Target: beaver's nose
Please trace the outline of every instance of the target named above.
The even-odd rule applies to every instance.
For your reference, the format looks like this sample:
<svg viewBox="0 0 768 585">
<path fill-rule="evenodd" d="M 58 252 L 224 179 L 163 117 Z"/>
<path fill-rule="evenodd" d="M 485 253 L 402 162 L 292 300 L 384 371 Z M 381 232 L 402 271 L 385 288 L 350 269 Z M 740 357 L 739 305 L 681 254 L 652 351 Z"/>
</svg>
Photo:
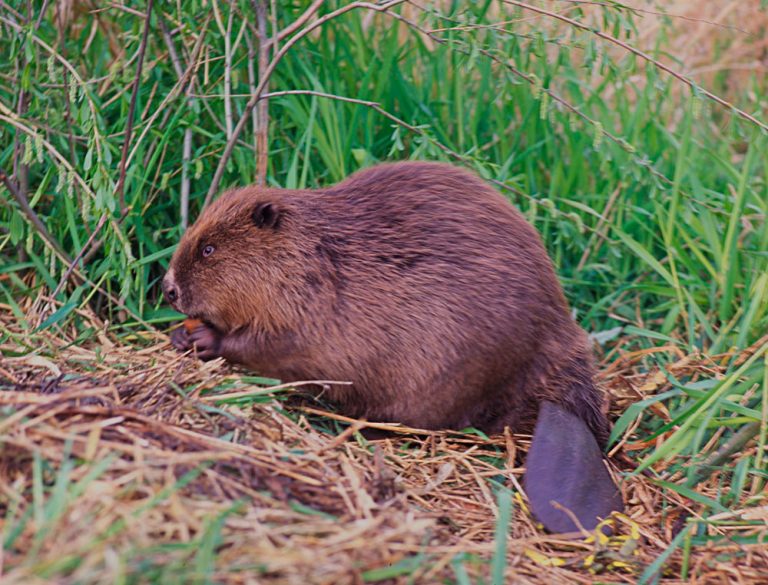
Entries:
<svg viewBox="0 0 768 585">
<path fill-rule="evenodd" d="M 174 303 L 178 297 L 178 293 L 176 287 L 170 286 L 165 289 L 165 297 L 170 303 Z"/>
<path fill-rule="evenodd" d="M 162 286 L 165 299 L 175 308 L 175 304 L 179 297 L 179 293 L 178 288 L 173 282 L 173 281 L 166 277 L 163 281 L 163 285 Z"/>
</svg>

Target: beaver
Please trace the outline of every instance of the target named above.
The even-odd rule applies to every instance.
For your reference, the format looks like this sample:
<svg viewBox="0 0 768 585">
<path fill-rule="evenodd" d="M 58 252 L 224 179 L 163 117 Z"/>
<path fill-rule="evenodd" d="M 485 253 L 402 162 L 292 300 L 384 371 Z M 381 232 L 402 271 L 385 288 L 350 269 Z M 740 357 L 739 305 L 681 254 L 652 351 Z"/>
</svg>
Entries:
<svg viewBox="0 0 768 585">
<path fill-rule="evenodd" d="M 316 190 L 288 190 L 250 186 L 224 192 L 183 235 L 162 284 L 165 297 L 175 309 L 196 320 L 194 327 L 174 330 L 171 343 L 182 352 L 193 349 L 202 360 L 220 357 L 281 381 L 324 380 L 352 382 L 326 385 L 322 391 L 345 414 L 373 421 L 397 422 L 423 429 L 462 429 L 470 426 L 494 434 L 508 426 L 514 432 L 534 432 L 524 479 L 533 513 L 549 531 L 560 532 L 595 528 L 599 519 L 622 507 L 621 497 L 603 463 L 600 445 L 604 447 L 609 429 L 601 395 L 593 381 L 592 352 L 585 332 L 573 321 L 551 262 L 536 231 L 505 198 L 474 174 L 443 162 L 400 162 L 369 167 L 330 187 Z"/>
</svg>

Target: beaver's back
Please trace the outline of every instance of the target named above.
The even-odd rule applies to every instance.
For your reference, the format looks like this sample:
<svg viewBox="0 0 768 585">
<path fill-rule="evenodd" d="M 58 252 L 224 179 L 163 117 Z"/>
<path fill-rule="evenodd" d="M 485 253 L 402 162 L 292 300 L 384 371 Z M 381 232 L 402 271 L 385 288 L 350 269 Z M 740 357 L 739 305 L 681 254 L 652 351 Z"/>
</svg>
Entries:
<svg viewBox="0 0 768 585">
<path fill-rule="evenodd" d="M 541 399 L 553 396 L 563 402 L 559 371 L 581 370 L 591 375 L 583 334 L 570 318 L 562 292 L 538 234 L 504 198 L 474 175 L 448 165 L 433 163 L 397 163 L 362 171 L 334 187 L 316 193 L 306 223 L 315 232 L 314 243 L 335 292 L 328 299 L 327 314 L 309 334 L 322 339 L 322 350 L 316 352 L 313 367 L 331 379 L 350 379 L 356 388 L 335 387 L 331 397 L 357 415 L 430 427 L 492 426 L 504 423 L 523 428 Z"/>
</svg>

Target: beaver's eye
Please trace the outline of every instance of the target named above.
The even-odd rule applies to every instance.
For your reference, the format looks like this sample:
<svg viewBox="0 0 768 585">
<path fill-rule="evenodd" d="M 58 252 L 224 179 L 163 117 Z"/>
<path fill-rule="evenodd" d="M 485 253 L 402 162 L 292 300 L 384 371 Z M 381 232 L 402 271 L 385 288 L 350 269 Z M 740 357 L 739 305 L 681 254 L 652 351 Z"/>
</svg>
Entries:
<svg viewBox="0 0 768 585">
<path fill-rule="evenodd" d="M 215 250 L 214 246 L 210 245 L 206 245 L 202 250 L 202 255 L 203 257 L 207 257 L 211 255 Z"/>
</svg>

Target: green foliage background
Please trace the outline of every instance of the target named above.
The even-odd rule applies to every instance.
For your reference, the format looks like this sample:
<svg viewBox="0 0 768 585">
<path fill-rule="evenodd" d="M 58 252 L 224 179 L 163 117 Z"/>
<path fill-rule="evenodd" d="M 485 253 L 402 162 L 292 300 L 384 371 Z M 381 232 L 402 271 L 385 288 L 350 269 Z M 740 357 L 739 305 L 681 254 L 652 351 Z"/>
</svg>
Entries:
<svg viewBox="0 0 768 585">
<path fill-rule="evenodd" d="M 766 131 L 594 32 L 600 30 L 632 45 L 637 15 L 616 3 L 570 11 L 569 16 L 590 26 L 587 30 L 550 20 L 506 3 L 487 0 L 392 7 L 400 19 L 361 7 L 333 19 L 294 44 L 269 81 L 269 92 L 304 90 L 378 103 L 377 107 L 305 93 L 270 98 L 267 182 L 287 188 L 326 185 L 378 161 L 410 158 L 452 160 L 492 179 L 539 230 L 558 268 L 577 319 L 608 348 L 618 344 L 625 350 L 672 343 L 684 353 L 718 354 L 759 344 L 746 364 L 733 362 L 728 377 L 694 382 L 673 379 L 672 391 L 660 397 L 672 412 L 673 424 L 646 417 L 644 429 L 650 434 L 679 429 L 647 462 L 676 453 L 696 454 L 715 431 L 765 419 L 765 335 L 768 325 L 767 146 Z M 81 343 L 95 335 L 90 323 L 75 310 L 86 306 L 107 318 L 118 336 L 179 318 L 162 304 L 158 283 L 182 231 L 179 193 L 185 166 L 190 178 L 190 217 L 196 217 L 227 142 L 224 78 L 228 52 L 231 56 L 233 119 L 240 120 L 250 91 L 248 42 L 257 43 L 254 3 L 181 0 L 175 3 L 157 2 L 152 13 L 125 178 L 125 215 L 116 192 L 146 7 L 92 11 L 78 2 L 65 25 L 58 26 L 54 7 L 40 15 L 40 3 L 12 3 L 0 13 L 0 168 L 21 184 L 32 209 L 67 256 L 76 257 L 93 234 L 98 245 L 77 268 L 86 279 L 60 285 L 68 267 L 4 185 L 0 190 L 0 300 L 21 320 L 29 319 L 30 338 L 13 340 L 34 351 L 34 328 L 74 328 Z M 255 181 L 254 129 L 248 123 L 226 166 L 222 188 Z M 765 80 L 755 76 L 750 88 L 732 97 L 735 105 L 761 118 L 766 112 Z M 199 42 L 193 86 L 181 90 L 162 27 L 166 27 L 184 69 Z M 310 1 L 282 1 L 266 28 L 282 30 L 299 17 Z M 651 56 L 682 69 L 665 50 L 665 28 Z M 45 314 L 31 320 L 29 310 L 56 292 Z M 187 129 L 192 133 L 192 157 L 185 162 L 182 144 Z M 319 11 L 322 16 L 348 3 L 329 1 Z M 729 87 L 726 74 L 716 78 L 716 93 Z M 751 459 L 744 464 L 749 473 L 765 476 Z M 664 366 L 665 357 L 649 358 L 648 366 Z"/>
</svg>

